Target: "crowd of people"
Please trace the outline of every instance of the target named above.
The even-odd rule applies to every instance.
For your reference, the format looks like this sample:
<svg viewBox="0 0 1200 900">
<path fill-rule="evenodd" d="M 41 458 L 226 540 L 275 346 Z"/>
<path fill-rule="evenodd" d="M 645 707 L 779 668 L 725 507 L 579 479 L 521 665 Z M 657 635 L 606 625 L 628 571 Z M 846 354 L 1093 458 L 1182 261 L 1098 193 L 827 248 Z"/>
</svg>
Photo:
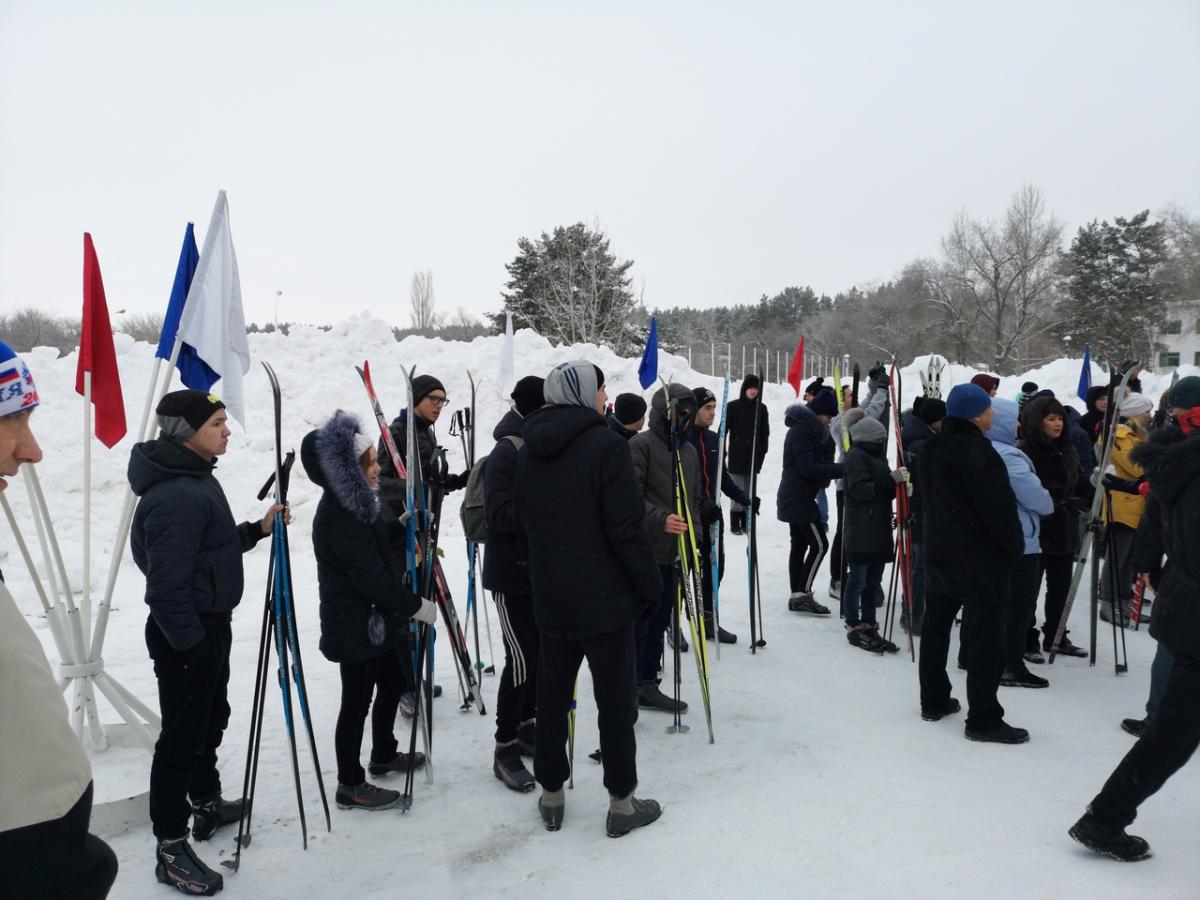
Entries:
<svg viewBox="0 0 1200 900">
<path fill-rule="evenodd" d="M 1146 714 L 1122 724 L 1139 739 L 1069 833 L 1093 850 L 1127 861 L 1150 855 L 1146 841 L 1126 833 L 1139 805 L 1190 758 L 1200 740 L 1200 390 L 1200 377 L 1183 378 L 1169 390 L 1162 418 L 1133 377 L 1130 392 L 1093 391 L 1085 416 L 1029 383 L 1015 401 L 998 397 L 999 379 L 986 374 L 894 414 L 887 368 L 870 370 L 864 401 L 815 379 L 787 410 L 775 512 L 790 533 L 788 610 L 807 617 L 833 614 L 816 596 L 817 575 L 830 557 L 829 597 L 838 603 L 849 646 L 880 655 L 898 651 L 880 620 L 886 569 L 897 562 L 897 524 L 911 533 L 900 625 L 919 641 L 919 714 L 932 723 L 962 711 L 946 673 L 954 626 L 962 619 L 957 664 L 966 671 L 965 736 L 974 741 L 1020 745 L 1030 733 L 1005 722 L 1000 687 L 1048 688 L 1033 670 L 1049 652 L 1085 656 L 1060 626 L 1095 491 L 1105 492 L 1107 617 L 1116 628 L 1129 624 L 1139 578 L 1156 591 L 1150 628 L 1158 644 Z M 569 717 L 583 660 L 589 665 L 598 717 L 608 836 L 619 837 L 660 818 L 661 804 L 638 795 L 636 723 L 642 712 L 679 716 L 689 709 L 678 690 L 661 689 L 671 654 L 689 650 L 676 614 L 685 576 L 680 537 L 696 542 L 702 576 L 693 638 L 736 645 L 739 636 L 721 626 L 714 596 L 724 571 L 723 497 L 731 500 L 730 532 L 746 533 L 762 506 L 754 488 L 770 446 L 770 418 L 758 377 L 748 376 L 725 412 L 726 446 L 717 437 L 718 399 L 707 387 L 668 383 L 648 396 L 621 394 L 609 403 L 603 370 L 581 359 L 518 380 L 482 472 L 487 535 L 482 577 L 499 613 L 505 656 L 497 694 L 493 775 L 519 794 L 542 788 L 536 804 L 546 830 L 558 831 L 565 822 Z M 213 470 L 229 440 L 225 407 L 215 395 L 184 389 L 166 394 L 156 408 L 159 436 L 132 448 L 128 472 L 138 503 L 131 530 L 131 554 L 146 580 L 146 643 L 158 683 L 162 723 L 149 778 L 157 880 L 188 894 L 212 895 L 224 882 L 192 848 L 242 817 L 242 801 L 224 798 L 216 761 L 230 713 L 231 616 L 242 596 L 243 556 L 291 516 L 286 504 L 269 505 L 260 519 L 237 523 Z M 441 380 L 424 374 L 412 380 L 412 403 L 390 424 L 391 442 L 375 438 L 355 415 L 339 409 L 303 438 L 300 462 L 322 494 L 311 527 L 320 600 L 320 652 L 339 669 L 342 692 L 335 733 L 338 808 L 375 811 L 396 807 L 401 793 L 366 780 L 422 767 L 426 756 L 400 749 L 397 716 L 418 706 L 410 624 L 435 624 L 438 606 L 406 574 L 408 463 L 442 495 L 467 487 L 473 473 L 445 471 L 434 428 L 449 399 Z M 5 761 L 34 733 L 44 751 L 33 777 L 0 779 L 0 850 L 26 857 L 27 896 L 57 896 L 54 878 L 72 885 L 71 897 L 104 897 L 117 871 L 111 851 L 87 832 L 91 776 L 36 638 L 0 585 L 0 666 L 26 688 L 0 736 Z M 18 407 L 0 399 L 0 475 L 41 457 L 28 422 L 38 399 L 27 366 L 2 344 L 0 355 L 26 379 L 33 399 Z M 364 768 L 361 742 L 371 716 L 371 749 Z M 1107 469 L 1098 470 L 1110 428 L 1113 448 Z M 888 461 L 895 422 L 903 455 Z"/>
</svg>

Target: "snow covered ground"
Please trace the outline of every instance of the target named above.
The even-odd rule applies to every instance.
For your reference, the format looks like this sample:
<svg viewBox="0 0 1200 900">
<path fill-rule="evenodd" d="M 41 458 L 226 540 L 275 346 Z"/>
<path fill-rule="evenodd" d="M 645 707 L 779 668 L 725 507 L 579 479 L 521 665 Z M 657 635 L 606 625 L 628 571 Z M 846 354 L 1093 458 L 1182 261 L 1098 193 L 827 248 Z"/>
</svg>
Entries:
<svg viewBox="0 0 1200 900">
<path fill-rule="evenodd" d="M 449 655 L 438 658 L 438 679 L 448 694 L 435 704 L 435 785 L 419 778 L 412 812 L 348 813 L 333 809 L 333 832 L 325 834 L 307 747 L 300 749 L 311 845 L 303 852 L 277 692 L 269 689 L 254 835 L 239 874 L 225 877 L 228 895 L 261 898 L 507 896 L 771 897 L 1176 898 L 1195 896 L 1200 873 L 1193 832 L 1200 809 L 1200 771 L 1188 766 L 1144 810 L 1133 830 L 1148 837 L 1157 855 L 1145 864 L 1124 866 L 1090 855 L 1065 834 L 1129 745 L 1117 722 L 1142 712 L 1154 643 L 1144 631 L 1128 634 L 1129 674 L 1113 676 L 1111 632 L 1101 630 L 1099 665 L 1065 658 L 1039 671 L 1053 682 L 1049 691 L 1001 690 L 1009 721 L 1033 732 L 1029 745 L 999 748 L 964 741 L 961 715 L 932 725 L 919 718 L 916 669 L 906 653 L 880 659 L 848 646 L 839 620 L 802 618 L 787 611 L 787 529 L 773 517 L 788 386 L 771 385 L 765 393 L 774 428 L 765 470 L 760 538 L 766 648 L 750 655 L 742 539 L 730 537 L 721 621 L 742 639 L 713 660 L 714 746 L 706 742 L 693 660 L 684 657 L 684 695 L 692 704 L 689 735 L 667 735 L 668 717 L 644 712 L 638 725 L 640 792 L 665 804 L 661 822 L 617 842 L 604 837 L 605 798 L 599 768 L 585 757 L 598 744 L 589 681 L 581 681 L 575 780 L 562 833 L 544 832 L 531 795 L 514 795 L 490 774 L 496 676 L 485 681 L 489 717 L 457 711 Z M 498 337 L 461 344 L 410 338 L 397 345 L 385 323 L 362 316 L 324 333 L 299 328 L 290 336 L 250 335 L 253 356 L 273 362 L 283 387 L 286 443 L 290 447 L 338 406 L 370 416 L 354 365 L 369 357 L 389 417 L 402 398 L 400 367 L 412 365 L 443 378 L 454 409 L 467 400 L 466 368 L 480 377 L 480 453 L 502 410 L 494 383 L 501 349 Z M 81 567 L 80 400 L 73 392 L 75 357 L 38 349 L 27 356 L 44 400 L 34 422 L 47 456 L 40 469 L 69 566 L 77 574 Z M 335 776 L 333 736 L 339 693 L 337 670 L 318 653 L 315 573 L 308 533 L 319 492 L 299 473 L 292 481 L 294 577 L 315 727 L 331 801 Z M 239 793 L 268 552 L 265 543 L 246 558 L 246 591 L 234 620 L 233 715 L 221 758 L 227 796 Z M 256 364 L 247 378 L 248 430 L 237 430 L 217 472 L 239 517 L 261 514 L 253 495 L 273 466 L 268 382 Z M 156 687 L 143 642 L 143 582 L 128 557 L 121 571 L 105 657 L 112 674 L 153 705 Z M 95 444 L 94 582 L 104 583 L 123 493 L 129 437 L 110 452 Z M 605 369 L 610 393 L 637 389 L 636 364 L 600 348 L 554 348 L 530 331 L 517 333 L 517 374 L 543 374 L 559 361 L 584 355 Z M 153 880 L 153 838 L 147 826 L 109 838 L 122 862 L 114 898 L 168 896 Z M 152 347 L 117 338 L 131 429 L 140 413 L 152 363 Z M 6 539 L 0 561 L 15 595 L 54 659 L 53 645 L 21 559 Z M 1001 394 L 1011 397 L 1028 377 L 1064 397 L 1073 396 L 1079 362 L 1064 359 L 1031 374 L 1003 379 Z M 457 515 L 448 515 L 442 541 L 460 613 L 465 610 L 465 557 Z M 125 765 L 93 757 L 98 795 L 121 788 Z M 663 356 L 659 371 L 692 385 L 721 383 L 690 371 L 679 358 Z M 211 865 L 231 856 L 231 834 L 199 848 Z M 17 479 L 8 494 L 22 521 L 29 522 L 24 488 Z M 1071 623 L 1078 643 L 1087 633 L 1086 604 L 1078 604 Z M 919 389 L 915 365 L 904 372 L 905 399 Z M 438 430 L 454 461 L 462 457 L 444 422 Z M 1147 375 L 1144 386 L 1155 400 L 1166 381 Z M 494 614 L 491 637 L 498 668 L 503 654 Z M 964 676 L 954 670 L 955 693 L 965 702 Z M 952 381 L 963 382 L 974 372 L 955 365 Z"/>
</svg>

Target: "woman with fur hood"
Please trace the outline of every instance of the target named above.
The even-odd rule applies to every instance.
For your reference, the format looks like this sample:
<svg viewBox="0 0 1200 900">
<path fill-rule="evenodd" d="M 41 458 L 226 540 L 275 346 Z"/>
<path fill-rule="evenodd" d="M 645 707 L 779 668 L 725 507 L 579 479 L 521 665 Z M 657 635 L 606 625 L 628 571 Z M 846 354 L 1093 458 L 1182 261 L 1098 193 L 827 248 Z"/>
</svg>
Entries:
<svg viewBox="0 0 1200 900">
<path fill-rule="evenodd" d="M 364 435 L 358 418 L 339 409 L 324 425 L 306 435 L 301 445 L 301 459 L 309 479 L 324 490 L 312 526 L 320 598 L 321 650 L 327 659 L 340 665 L 342 692 L 335 737 L 338 772 L 337 805 L 343 809 L 381 810 L 397 805 L 400 793 L 368 784 L 359 758 L 367 711 L 371 707 L 373 747 L 369 767 L 372 776 L 407 770 L 408 756 L 399 752 L 393 725 L 406 680 L 400 654 L 409 652 L 405 619 L 413 618 L 431 625 L 435 621 L 435 604 L 416 596 L 392 568 L 390 546 L 405 533 L 397 519 L 386 523 L 378 496 L 380 467 L 374 441 Z M 413 765 L 424 765 L 424 757 L 419 753 Z"/>
</svg>

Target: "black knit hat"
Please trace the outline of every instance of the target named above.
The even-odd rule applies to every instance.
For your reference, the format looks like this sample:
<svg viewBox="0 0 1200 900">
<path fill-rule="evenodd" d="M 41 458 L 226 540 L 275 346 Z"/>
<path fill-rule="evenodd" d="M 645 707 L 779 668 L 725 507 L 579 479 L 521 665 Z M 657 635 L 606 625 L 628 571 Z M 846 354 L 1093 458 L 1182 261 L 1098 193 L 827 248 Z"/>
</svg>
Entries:
<svg viewBox="0 0 1200 900">
<path fill-rule="evenodd" d="M 1038 392 L 1039 386 L 1035 383 L 1031 381 L 1026 381 L 1021 388 L 1021 392 L 1027 395 L 1032 395 Z"/>
<path fill-rule="evenodd" d="M 924 401 L 918 406 L 914 403 L 914 412 L 921 421 L 930 426 L 943 419 L 947 413 L 946 403 L 942 399 L 929 397 L 931 398 L 918 398 Z"/>
<path fill-rule="evenodd" d="M 809 409 L 818 415 L 824 415 L 830 417 L 835 417 L 838 413 L 837 401 L 834 393 L 831 388 L 826 387 L 820 390 L 807 404 Z"/>
<path fill-rule="evenodd" d="M 413 406 L 417 406 L 430 394 L 435 390 L 441 390 L 444 395 L 446 391 L 442 383 L 436 377 L 429 375 L 419 375 L 412 380 Z"/>
<path fill-rule="evenodd" d="M 183 443 L 195 434 L 216 411 L 225 408 L 225 404 L 215 395 L 195 390 L 185 389 L 171 392 L 163 396 L 155 410 L 161 429 L 166 437 L 178 443 Z"/>
<path fill-rule="evenodd" d="M 519 415 L 525 417 L 545 404 L 543 391 L 544 379 L 536 376 L 525 376 L 517 382 L 510 396 Z"/>
<path fill-rule="evenodd" d="M 1173 407 L 1181 409 L 1190 409 L 1200 406 L 1200 376 L 1188 376 L 1179 380 L 1169 391 L 1169 402 Z"/>
<path fill-rule="evenodd" d="M 647 404 L 643 397 L 637 394 L 629 393 L 624 393 L 617 396 L 614 405 L 614 417 L 623 425 L 629 425 L 637 422 L 645 416 L 647 409 Z"/>
<path fill-rule="evenodd" d="M 824 385 L 824 381 L 823 377 L 818 377 L 804 388 L 803 395 L 814 395 L 820 391 Z"/>
<path fill-rule="evenodd" d="M 706 387 L 696 387 L 693 392 L 696 400 L 696 404 L 698 409 L 703 407 L 710 402 L 715 402 L 716 398 L 714 393 Z"/>
</svg>

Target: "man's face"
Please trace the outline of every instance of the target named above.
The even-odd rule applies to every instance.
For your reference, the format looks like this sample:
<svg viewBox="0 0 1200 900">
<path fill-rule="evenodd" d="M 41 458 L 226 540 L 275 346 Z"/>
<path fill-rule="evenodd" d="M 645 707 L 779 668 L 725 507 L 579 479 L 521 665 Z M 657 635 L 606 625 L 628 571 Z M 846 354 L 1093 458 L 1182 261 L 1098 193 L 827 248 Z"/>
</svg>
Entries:
<svg viewBox="0 0 1200 900">
<path fill-rule="evenodd" d="M 0 418 L 0 491 L 6 489 L 8 483 L 5 479 L 16 475 L 19 467 L 23 463 L 38 463 L 42 458 L 42 453 L 29 425 L 32 412 L 25 412 Z"/>
<path fill-rule="evenodd" d="M 750 387 L 746 389 L 745 394 L 746 398 L 753 400 L 759 396 L 759 388 L 755 387 Z"/>
<path fill-rule="evenodd" d="M 708 428 L 713 424 L 716 414 L 717 401 L 714 399 L 705 404 L 699 411 L 696 416 L 695 425 L 699 428 L 704 429 Z"/>
<path fill-rule="evenodd" d="M 206 460 L 210 460 L 225 453 L 231 432 L 227 425 L 227 410 L 219 409 L 213 414 L 193 436 L 186 441 L 184 445 Z"/>
<path fill-rule="evenodd" d="M 605 385 L 600 385 L 597 391 L 596 400 L 593 407 L 597 412 L 603 415 L 607 407 L 608 401 L 608 397 Z"/>
<path fill-rule="evenodd" d="M 981 432 L 985 433 L 990 429 L 992 422 L 994 413 L 991 404 L 979 415 L 971 420 L 980 430 Z"/>
<path fill-rule="evenodd" d="M 448 401 L 446 393 L 440 389 L 435 389 L 418 403 L 415 408 L 416 414 L 426 421 L 432 423 L 436 423 Z"/>
</svg>

